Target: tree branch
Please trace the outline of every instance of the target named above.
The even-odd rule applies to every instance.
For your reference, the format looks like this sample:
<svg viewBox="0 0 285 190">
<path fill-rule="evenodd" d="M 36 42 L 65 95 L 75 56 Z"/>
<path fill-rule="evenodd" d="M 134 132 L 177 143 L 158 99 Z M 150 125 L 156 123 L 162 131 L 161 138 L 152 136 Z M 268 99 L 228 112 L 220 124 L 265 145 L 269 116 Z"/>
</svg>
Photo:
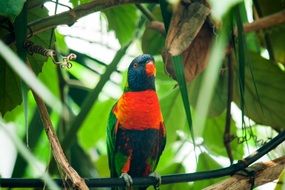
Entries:
<svg viewBox="0 0 285 190">
<path fill-rule="evenodd" d="M 281 11 L 276 13 L 259 19 L 254 21 L 255 22 L 249 23 L 244 24 L 244 32 L 251 32 L 260 30 L 269 28 L 275 26 L 285 23 L 285 11 Z"/>
<path fill-rule="evenodd" d="M 252 166 L 248 168 L 250 172 L 255 174 L 254 179 L 254 187 L 255 187 L 271 182 L 279 177 L 279 176 L 285 167 L 285 156 L 282 157 L 274 160 L 262 163 L 257 163 Z M 237 174 L 235 174 L 235 175 L 219 183 L 210 186 L 204 189 L 205 190 L 231 190 L 246 189 L 250 189 L 252 185 L 250 182 L 250 176 L 245 176 Z"/>
<path fill-rule="evenodd" d="M 62 12 L 62 13 L 51 16 L 34 21 L 28 24 L 30 31 L 27 36 L 32 36 L 42 32 L 46 31 L 59 25 L 73 25 L 76 21 L 82 17 L 92 13 L 106 9 L 115 6 L 124 4 L 128 4 L 132 3 L 136 4 L 143 3 L 158 3 L 158 0 L 96 0 L 86 3 L 68 11 Z M 9 35 L 4 37 L 3 41 L 7 44 L 13 43 L 15 39 L 14 40 L 14 35 L 10 34 Z"/>
<path fill-rule="evenodd" d="M 231 165 L 231 166 L 219 169 L 214 170 L 191 173 L 179 174 L 166 175 L 161 177 L 161 184 L 167 184 L 183 182 L 187 182 L 196 181 L 204 179 L 218 178 L 223 176 L 232 175 L 239 171 L 246 169 L 248 166 L 276 147 L 280 144 L 285 141 L 285 131 L 283 131 L 267 143 L 250 155 L 237 163 Z M 11 179 L 0 178 L 0 187 L 44 187 L 44 182 L 40 179 L 25 179 L 9 178 Z M 112 187 L 125 186 L 125 181 L 121 178 L 95 178 L 91 179 L 85 179 L 86 184 L 90 187 Z M 140 186 L 155 185 L 157 182 L 154 177 L 142 177 L 138 178 L 133 178 L 133 186 Z M 58 185 L 63 186 L 63 182 L 59 179 L 54 180 Z"/>
<path fill-rule="evenodd" d="M 39 109 L 40 114 L 43 124 L 46 133 L 51 146 L 53 155 L 58 165 L 64 172 L 67 177 L 72 183 L 73 186 L 77 189 L 84 190 L 88 190 L 88 188 L 84 181 L 71 166 L 68 162 L 67 158 L 65 156 L 58 139 L 54 130 L 46 107 L 42 99 L 33 91 L 33 95 L 35 99 Z"/>
<path fill-rule="evenodd" d="M 281 24 L 285 23 L 285 11 L 280 11 L 280 12 L 264 17 L 254 21 L 254 22 L 244 24 L 243 26 L 244 28 L 244 32 L 253 32 L 258 31 L 263 29 L 267 29 Z M 156 30 L 161 33 L 163 33 L 165 30 L 164 25 L 162 22 L 156 21 L 151 21 L 148 27 L 152 29 Z"/>
</svg>

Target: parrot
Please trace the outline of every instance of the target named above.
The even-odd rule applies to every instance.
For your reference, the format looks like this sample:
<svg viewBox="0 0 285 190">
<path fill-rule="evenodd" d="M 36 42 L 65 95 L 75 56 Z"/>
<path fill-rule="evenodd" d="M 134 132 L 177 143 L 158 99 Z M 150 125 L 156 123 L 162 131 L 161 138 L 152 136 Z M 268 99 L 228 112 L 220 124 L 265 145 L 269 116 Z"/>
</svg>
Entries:
<svg viewBox="0 0 285 190">
<path fill-rule="evenodd" d="M 121 96 L 112 108 L 109 117 L 107 128 L 107 145 L 108 163 L 111 177 L 120 177 L 124 179 L 127 187 L 131 188 L 132 182 L 132 177 L 154 176 L 160 185 L 161 180 L 160 176 L 155 171 L 162 153 L 165 147 L 166 141 L 166 130 L 155 86 L 155 80 L 156 70 L 154 58 L 148 54 L 143 54 L 133 59 L 128 68 L 127 75 L 127 83 Z M 148 187 L 139 187 L 139 189 L 145 189 Z"/>
</svg>

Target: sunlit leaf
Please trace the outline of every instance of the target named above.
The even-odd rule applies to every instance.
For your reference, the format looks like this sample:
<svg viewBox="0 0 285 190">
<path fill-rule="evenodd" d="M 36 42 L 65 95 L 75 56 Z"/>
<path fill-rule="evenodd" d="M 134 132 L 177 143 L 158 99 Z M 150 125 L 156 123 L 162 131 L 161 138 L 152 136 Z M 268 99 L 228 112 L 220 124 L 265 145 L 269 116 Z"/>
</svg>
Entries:
<svg viewBox="0 0 285 190">
<path fill-rule="evenodd" d="M 63 35 L 59 33 L 58 29 L 57 31 L 56 29 L 54 33 L 55 33 L 56 42 L 55 44 L 57 51 L 58 51 L 63 54 L 65 55 L 68 54 L 69 50 L 65 41 L 65 39 Z"/>
<path fill-rule="evenodd" d="M 106 16 L 108 20 L 108 29 L 110 30 L 114 30 L 115 33 L 121 45 L 122 46 L 126 45 L 130 40 L 134 38 L 135 31 L 137 24 L 138 19 L 138 15 L 136 9 L 134 5 L 125 5 L 123 6 L 118 6 L 114 8 L 111 8 L 107 10 L 103 11 Z"/>
<path fill-rule="evenodd" d="M 108 160 L 107 162 L 108 158 L 107 155 L 103 155 L 97 160 L 96 165 L 96 167 L 100 175 L 100 176 L 105 177 L 109 177 L 110 175 L 108 167 Z"/>
<path fill-rule="evenodd" d="M 82 146 L 86 149 L 89 149 L 95 146 L 98 141 L 104 139 L 106 136 L 106 130 L 109 114 L 115 101 L 116 100 L 110 100 L 102 102 L 98 101 L 94 104 L 94 105 L 90 111 L 90 112 L 84 121 L 78 133 L 79 137 L 79 141 Z"/>
<path fill-rule="evenodd" d="M 284 186 L 285 178 L 285 170 L 284 168 L 280 175 L 276 186 L 275 189 L 276 190 L 284 190 L 285 184 Z"/>
<path fill-rule="evenodd" d="M 228 76 L 226 72 L 221 72 L 219 75 L 218 81 L 213 93 L 213 96 L 210 103 L 208 115 L 214 117 L 212 116 L 217 116 L 224 112 L 227 102 L 227 78 Z M 205 74 L 205 72 L 203 72 L 188 85 L 189 92 L 190 96 L 190 100 L 191 102 L 195 109 L 196 107 L 199 94 L 198 94 L 200 89 L 202 85 L 202 80 Z"/>
</svg>

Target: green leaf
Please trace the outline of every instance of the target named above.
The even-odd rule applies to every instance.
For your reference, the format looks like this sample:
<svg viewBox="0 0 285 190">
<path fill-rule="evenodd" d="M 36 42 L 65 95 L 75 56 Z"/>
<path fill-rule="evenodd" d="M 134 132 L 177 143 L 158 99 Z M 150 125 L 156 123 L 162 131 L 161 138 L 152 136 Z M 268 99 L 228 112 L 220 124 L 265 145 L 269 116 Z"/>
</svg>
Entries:
<svg viewBox="0 0 285 190">
<path fill-rule="evenodd" d="M 21 104 L 22 100 L 20 84 L 19 78 L 15 74 L 0 56 L 0 87 L 1 85 L 0 92 L 0 113 L 4 116 L 6 112 L 10 111 L 18 105 Z"/>
<path fill-rule="evenodd" d="M 285 170 L 284 168 L 280 175 L 276 186 L 275 189 L 276 190 L 284 190 L 285 184 Z"/>
<path fill-rule="evenodd" d="M 98 141 L 104 139 L 106 135 L 106 128 L 108 120 L 109 114 L 108 114 L 111 110 L 115 102 L 116 101 L 111 99 L 103 102 L 99 101 L 96 102 L 90 111 L 88 115 L 84 121 L 78 133 L 80 145 L 81 145 L 87 150 L 95 146 Z"/>
<path fill-rule="evenodd" d="M 163 49 L 165 42 L 165 36 L 162 35 L 162 34 L 155 30 L 148 28 L 150 27 L 145 27 L 145 29 L 142 38 L 142 51 L 145 53 L 155 55 L 160 55 Z M 152 14 L 158 21 L 162 21 L 161 12 L 158 6 L 152 11 Z"/>
<path fill-rule="evenodd" d="M 108 166 L 109 168 L 108 164 L 108 160 L 107 162 L 108 158 L 107 155 L 101 155 L 97 161 L 96 162 L 96 169 L 97 169 L 99 174 L 101 175 L 99 176 L 110 176 Z"/>
<path fill-rule="evenodd" d="M 236 21 L 237 27 L 238 32 L 236 48 L 237 54 L 238 66 L 239 80 L 240 100 L 240 106 L 242 114 L 242 125 L 244 125 L 244 103 L 245 83 L 245 70 L 246 58 L 245 53 L 246 49 L 245 38 L 243 28 L 243 24 L 241 16 L 241 4 L 239 4 L 234 8 Z"/>
<path fill-rule="evenodd" d="M 45 63 L 43 66 L 42 71 L 38 76 L 38 77 L 41 81 L 56 97 L 60 97 L 60 93 L 58 80 L 57 66 L 53 64 L 52 60 L 49 58 Z"/>
<path fill-rule="evenodd" d="M 102 12 L 106 15 L 108 22 L 108 29 L 110 30 L 114 30 L 115 33 L 117 38 L 122 46 L 124 46 L 134 38 L 136 28 L 138 20 L 138 16 L 135 5 L 125 5 L 123 6 L 116 6 L 118 7 L 108 9 Z"/>
<path fill-rule="evenodd" d="M 13 19 L 20 13 L 23 7 L 26 0 L 1 0 L 0 3 L 0 15 L 9 17 Z"/>
<path fill-rule="evenodd" d="M 7 111 L 10 111 L 22 102 L 22 98 L 20 85 L 20 81 L 17 75 L 11 70 L 7 64 L 7 62 L 0 58 L 0 87 L 1 85 L 0 92 L 1 97 L 0 102 L 0 112 L 3 116 Z M 25 30 L 27 29 L 25 15 L 21 14 L 15 21 L 14 26 L 15 24 L 16 44 L 19 54 L 23 59 L 25 56 L 25 52 L 22 47 L 25 39 L 26 39 Z M 28 58 L 31 64 L 33 69 L 36 74 L 40 73 L 43 65 L 47 58 L 40 55 L 33 54 L 35 55 L 28 55 Z M 47 8 L 38 7 L 28 11 L 28 21 L 30 22 L 37 19 L 48 16 Z M 36 35 L 31 39 L 35 44 L 40 45 L 44 47 L 48 47 L 50 35 L 50 31 L 48 31 L 43 33 Z M 0 27 L 1 37 L 8 34 Z M 16 49 L 14 46 L 9 47 L 14 50 Z"/>
<path fill-rule="evenodd" d="M 245 91 L 244 95 L 245 103 L 245 114 L 253 120 L 259 124 L 271 126 L 276 129 L 284 129 L 285 117 L 284 119 L 285 109 L 285 99 L 284 101 L 285 93 L 285 75 L 283 71 L 275 64 L 270 61 L 263 58 L 255 53 L 249 52 L 247 62 L 245 69 Z M 234 93 L 234 100 L 240 107 L 240 94 L 237 88 L 239 84 L 237 78 L 235 78 Z M 250 68 L 253 72 L 251 74 Z"/>
<path fill-rule="evenodd" d="M 166 33 L 168 31 L 171 20 L 172 15 L 171 8 L 171 4 L 167 1 L 163 0 L 159 0 L 161 12 L 163 18 L 164 26 L 165 24 L 165 29 Z"/>
<path fill-rule="evenodd" d="M 60 114 L 62 114 L 63 106 L 59 100 L 47 89 L 45 85 L 44 85 L 38 80 L 34 74 L 21 60 L 14 52 L 1 41 L 0 42 L 0 56 L 4 58 L 9 65 L 21 78 L 26 84 L 30 86 L 30 88 L 34 90 L 39 96 L 43 98 L 43 99 L 49 106 L 53 107 L 56 112 Z"/>
<path fill-rule="evenodd" d="M 213 96 L 209 106 L 209 111 L 208 116 L 213 117 L 218 116 L 223 113 L 226 108 L 227 102 L 227 84 L 228 76 L 226 72 L 222 72 L 219 76 L 216 87 L 214 89 Z M 190 85 L 188 85 L 190 102 L 191 101 L 194 108 L 196 109 L 197 103 L 199 96 L 199 92 L 202 85 L 202 80 L 205 74 L 205 72 L 204 72 L 199 75 L 192 81 Z"/>
<path fill-rule="evenodd" d="M 90 157 L 80 145 L 79 145 L 78 142 L 74 143 L 70 151 L 71 153 L 71 158 L 70 163 L 78 173 L 81 177 L 89 178 L 92 177 L 98 177 L 98 174 L 96 170 L 95 169 Z M 107 166 L 106 168 L 108 168 Z"/>
<path fill-rule="evenodd" d="M 177 130 L 182 129 L 183 131 L 186 124 L 186 117 L 183 105 L 182 100 L 179 89 L 177 87 L 176 89 L 170 90 L 170 93 L 161 98 L 160 101 L 161 109 L 162 111 L 167 132 L 167 142 L 168 144 L 172 144 L 175 140 L 177 137 Z"/>
<path fill-rule="evenodd" d="M 226 47 L 228 39 L 229 29 L 229 19 L 228 21 L 229 14 L 228 14 L 224 16 L 224 24 L 220 31 L 218 36 L 211 49 L 211 53 L 210 53 L 208 66 L 205 72 L 199 93 L 196 107 L 196 111 L 195 116 L 193 120 L 194 122 L 195 130 L 198 134 L 194 136 L 200 136 L 202 135 L 204 130 L 204 126 L 208 112 L 212 96 L 213 96 L 214 88 L 216 84 L 218 77 L 219 72 L 220 74 L 220 68 L 222 64 L 224 56 L 224 50 Z"/>
<path fill-rule="evenodd" d="M 183 102 L 184 108 L 185 111 L 188 124 L 188 128 L 189 127 L 192 140 L 194 143 L 195 145 L 194 137 L 194 133 L 192 123 L 192 117 L 191 112 L 189 99 L 184 72 L 184 67 L 182 54 L 178 56 L 172 56 L 172 61 L 175 72 L 180 90 Z"/>
<path fill-rule="evenodd" d="M 226 149 L 224 145 L 224 132 L 225 124 L 226 114 L 225 112 L 218 117 L 216 117 L 208 118 L 205 125 L 205 129 L 203 134 L 204 144 L 208 151 L 209 150 L 211 154 L 228 157 L 227 156 L 227 154 Z M 239 144 L 237 140 L 237 138 L 235 138 L 231 143 L 231 147 L 234 159 L 237 160 L 242 159 L 243 155 L 243 144 Z M 231 122 L 231 135 L 237 136 L 237 128 L 232 119 Z"/>
<path fill-rule="evenodd" d="M 14 24 L 15 29 L 16 47 L 18 56 L 22 59 L 23 62 L 27 61 L 26 60 L 27 54 L 24 48 L 24 45 L 23 45 L 26 39 L 27 31 L 27 8 L 26 4 L 25 4 L 21 12 L 16 18 Z M 29 90 L 26 84 L 22 81 L 21 82 L 21 91 L 23 103 L 24 111 L 24 116 L 25 120 L 24 125 L 26 129 L 26 143 L 28 144 L 29 139 L 28 126 L 28 100 L 27 102 L 28 90 Z"/>
<path fill-rule="evenodd" d="M 266 44 L 271 47 L 276 62 L 280 62 L 285 65 L 285 48 L 284 44 L 285 38 L 285 25 L 284 23 L 269 29 L 265 31 L 269 39 L 266 43 L 270 43 L 271 44 Z M 285 5 L 283 0 L 275 0 L 273 1 L 261 0 L 256 1 L 258 2 L 260 9 L 261 15 L 258 15 L 261 17 L 270 15 L 281 11 L 285 9 Z M 259 36 L 261 41 L 263 42 L 262 36 Z"/>
<path fill-rule="evenodd" d="M 198 160 L 197 171 L 206 171 L 221 168 L 221 165 L 219 164 L 211 157 L 206 153 L 201 153 L 199 156 Z M 200 190 L 221 180 L 221 178 L 217 178 L 219 179 L 211 179 L 203 180 L 195 182 L 194 181 L 193 190 Z"/>
<path fill-rule="evenodd" d="M 66 44 L 64 35 L 60 34 L 58 30 L 55 30 L 54 34 L 55 34 L 56 41 L 55 45 L 57 50 L 58 51 L 63 54 L 66 55 L 69 53 L 69 48 L 67 46 L 67 44 Z"/>
<path fill-rule="evenodd" d="M 50 47 L 51 34 L 52 30 L 47 30 L 47 31 L 39 33 L 39 34 L 33 36 L 30 40 L 35 44 L 41 46 L 45 48 L 50 48 L 49 45 Z M 31 54 L 33 55 L 28 54 L 28 59 L 32 66 L 33 70 L 36 74 L 36 75 L 40 73 L 42 71 L 42 67 L 45 62 L 47 61 L 47 57 L 37 54 Z M 34 9 L 28 11 L 28 23 L 32 22 L 39 19 L 39 18 L 43 18 L 48 17 L 48 10 L 43 6 L 44 7 L 40 6 L 41 7 L 32 8 Z"/>
<path fill-rule="evenodd" d="M 147 54 L 157 55 L 161 54 L 162 50 L 164 46 L 165 40 L 161 33 L 152 29 L 146 28 L 142 37 L 142 51 Z"/>
</svg>

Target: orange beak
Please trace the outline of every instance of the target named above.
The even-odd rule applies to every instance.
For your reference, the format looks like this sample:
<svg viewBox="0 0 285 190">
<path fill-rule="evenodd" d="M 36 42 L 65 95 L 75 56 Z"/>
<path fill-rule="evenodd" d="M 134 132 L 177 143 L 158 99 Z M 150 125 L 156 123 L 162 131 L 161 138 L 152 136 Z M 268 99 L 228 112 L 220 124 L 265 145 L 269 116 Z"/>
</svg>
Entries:
<svg viewBox="0 0 285 190">
<path fill-rule="evenodd" d="M 147 63 L 146 66 L 146 73 L 148 77 L 153 76 L 157 75 L 156 74 L 156 69 L 154 64 L 153 61 L 151 61 Z"/>
</svg>

